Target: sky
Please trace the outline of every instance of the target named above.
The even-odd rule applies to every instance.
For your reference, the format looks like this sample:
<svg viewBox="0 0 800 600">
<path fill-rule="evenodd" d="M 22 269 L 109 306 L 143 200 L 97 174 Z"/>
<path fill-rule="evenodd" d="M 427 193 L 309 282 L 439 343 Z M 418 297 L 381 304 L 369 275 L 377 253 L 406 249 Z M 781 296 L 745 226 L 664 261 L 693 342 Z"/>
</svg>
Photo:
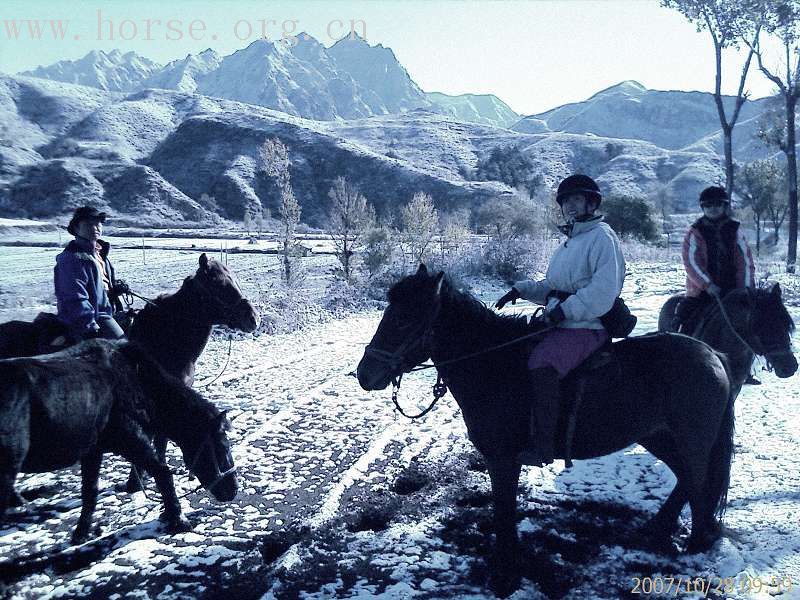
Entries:
<svg viewBox="0 0 800 600">
<path fill-rule="evenodd" d="M 708 32 L 700 32 L 678 12 L 660 6 L 658 0 L 514 0 L 510 1 L 430 0 L 297 0 L 290 2 L 223 0 L 204 2 L 193 0 L 2 0 L 0 7 L 0 72 L 13 73 L 67 59 L 79 59 L 92 49 L 134 51 L 162 64 L 211 47 L 225 56 L 263 36 L 272 40 L 306 31 L 327 47 L 354 29 L 371 44 L 389 47 L 424 92 L 495 94 L 519 114 L 534 114 L 571 102 L 584 100 L 597 92 L 625 80 L 634 80 L 651 89 L 714 91 L 714 50 Z M 742 53 L 728 52 L 724 58 L 723 93 L 735 93 L 739 82 Z M 753 99 L 774 93 L 772 84 L 753 66 L 747 85 Z M 31 39 L 31 21 L 41 27 L 41 39 Z"/>
</svg>

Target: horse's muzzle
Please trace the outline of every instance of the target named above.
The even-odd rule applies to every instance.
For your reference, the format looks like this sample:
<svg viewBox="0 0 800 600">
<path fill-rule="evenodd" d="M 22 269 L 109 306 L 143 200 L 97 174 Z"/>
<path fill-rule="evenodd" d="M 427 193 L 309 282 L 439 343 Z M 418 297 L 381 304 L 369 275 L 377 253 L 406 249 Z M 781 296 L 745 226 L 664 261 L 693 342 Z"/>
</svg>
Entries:
<svg viewBox="0 0 800 600">
<path fill-rule="evenodd" d="M 391 381 L 391 375 L 386 368 L 386 366 L 375 361 L 371 361 L 364 355 L 357 368 L 356 373 L 360 386 L 367 391 L 377 391 L 385 389 Z"/>
<path fill-rule="evenodd" d="M 766 356 L 774 369 L 776 375 L 780 378 L 786 378 L 790 377 L 796 373 L 798 366 L 797 361 L 793 353 L 787 351 Z"/>
<path fill-rule="evenodd" d="M 207 491 L 219 502 L 229 502 L 235 499 L 238 493 L 238 481 L 236 475 L 236 468 L 234 467 L 229 470 L 219 475 L 213 482 L 206 486 Z"/>
<path fill-rule="evenodd" d="M 238 329 L 245 332 L 253 332 L 258 328 L 260 321 L 258 314 L 248 299 L 242 299 L 237 305 L 231 320 L 230 326 L 235 329 Z"/>
</svg>

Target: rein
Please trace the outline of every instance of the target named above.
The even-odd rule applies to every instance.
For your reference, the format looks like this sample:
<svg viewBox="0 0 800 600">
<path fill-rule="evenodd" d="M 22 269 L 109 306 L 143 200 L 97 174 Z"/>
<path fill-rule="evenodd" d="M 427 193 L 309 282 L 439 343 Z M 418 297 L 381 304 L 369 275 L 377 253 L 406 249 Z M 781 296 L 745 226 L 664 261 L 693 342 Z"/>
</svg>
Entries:
<svg viewBox="0 0 800 600">
<path fill-rule="evenodd" d="M 231 310 L 246 300 L 240 293 L 240 299 L 230 305 L 223 302 L 209 293 L 202 283 L 192 278 L 193 283 L 202 291 L 200 299 L 204 301 L 214 301 L 221 307 L 226 310 Z M 232 339 L 229 339 L 229 344 L 224 365 L 219 373 L 211 379 L 196 386 L 191 386 L 197 389 L 203 389 L 208 387 L 220 378 L 225 372 L 229 364 L 232 351 Z M 147 304 L 157 309 L 163 308 L 160 304 L 153 300 L 138 294 L 129 289 L 125 295 L 141 299 Z M 193 323 L 197 323 L 192 319 L 178 315 L 177 318 Z M 129 309 L 133 303 L 126 298 L 125 302 Z"/>
<path fill-rule="evenodd" d="M 414 364 L 406 371 L 402 370 L 406 362 L 403 352 L 413 345 L 424 342 L 432 335 L 433 318 L 430 323 L 426 324 L 419 339 L 406 341 L 393 353 L 377 348 L 371 347 L 371 344 L 366 347 L 365 352 L 373 355 L 393 370 L 399 368 L 401 371 L 399 375 L 392 377 L 392 401 L 395 407 L 402 416 L 412 420 L 420 418 L 429 413 L 440 399 L 447 393 L 447 387 L 438 369 L 443 367 L 461 362 L 496 351 L 535 337 L 556 328 L 554 324 L 539 330 L 487 348 L 433 364 Z M 421 371 L 433 368 L 437 368 L 437 380 L 432 389 L 434 398 L 426 408 L 416 415 L 407 414 L 399 404 L 398 396 L 403 374 L 407 372 Z"/>
<path fill-rule="evenodd" d="M 758 352 L 739 334 L 732 323 L 722 301 L 718 296 L 714 296 L 715 300 L 725 322 L 738 341 L 742 344 L 755 356 L 762 356 L 766 364 L 765 370 L 773 372 L 773 366 L 766 354 L 781 354 L 786 352 L 781 348 L 765 348 L 761 345 Z M 752 314 L 748 314 L 747 330 L 751 331 L 751 323 Z M 751 303 L 751 313 L 755 306 Z M 760 338 L 757 337 L 760 343 Z"/>
</svg>

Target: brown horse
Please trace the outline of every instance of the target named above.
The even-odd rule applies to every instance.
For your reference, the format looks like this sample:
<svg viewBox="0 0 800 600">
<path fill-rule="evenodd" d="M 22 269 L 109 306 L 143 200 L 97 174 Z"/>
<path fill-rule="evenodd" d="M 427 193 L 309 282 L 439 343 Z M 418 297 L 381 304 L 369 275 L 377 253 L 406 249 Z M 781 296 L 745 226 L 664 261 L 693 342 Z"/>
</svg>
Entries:
<svg viewBox="0 0 800 600">
<path fill-rule="evenodd" d="M 164 517 L 171 532 L 186 531 L 192 527 L 182 514 L 169 468 L 156 455 L 150 442 L 152 435 L 162 435 L 174 441 L 181 450 L 187 467 L 218 501 L 230 501 L 236 497 L 238 486 L 225 430 L 228 426 L 225 415 L 178 379 L 166 373 L 143 351 L 134 344 L 124 341 L 90 340 L 52 355 L 0 360 L 0 519 L 4 514 L 14 493 L 13 485 L 18 472 L 46 472 L 68 467 L 80 461 L 82 481 L 82 511 L 72 537 L 74 543 L 83 542 L 88 536 L 97 499 L 99 471 L 104 453 L 111 452 L 152 473 L 164 503 Z"/>
<path fill-rule="evenodd" d="M 178 377 L 191 386 L 194 380 L 196 362 L 206 345 L 214 325 L 225 325 L 233 329 L 250 332 L 258 327 L 259 319 L 254 307 L 244 296 L 232 272 L 222 263 L 208 258 L 204 252 L 199 259 L 199 268 L 193 276 L 187 277 L 176 293 L 162 295 L 151 301 L 137 314 L 128 333 L 129 339 L 136 342 L 145 350 L 170 374 Z M 53 337 L 62 333 L 54 316 L 43 312 L 34 322 L 12 321 L 0 325 L 0 358 L 39 355 L 46 346 L 42 338 Z M 126 489 L 132 492 L 141 489 L 139 478 L 132 469 Z M 161 460 L 165 457 L 166 439 L 158 435 L 155 440 L 156 450 Z"/>
<path fill-rule="evenodd" d="M 733 387 L 737 396 L 750 371 L 755 352 L 765 358 L 769 365 L 773 366 L 777 376 L 783 378 L 791 377 L 797 370 L 798 365 L 791 346 L 791 336 L 796 326 L 783 303 L 780 285 L 776 283 L 770 286 L 735 290 L 727 294 L 721 302 L 722 308 L 713 301 L 696 321 L 693 330 L 687 333 L 728 356 L 731 366 Z M 685 297 L 681 294 L 673 296 L 664 303 L 659 315 L 659 331 L 673 331 L 673 318 L 677 305 Z"/>
<path fill-rule="evenodd" d="M 526 443 L 533 385 L 526 365 L 530 349 L 521 343 L 494 350 L 490 349 L 540 329 L 544 324 L 529 325 L 524 318 L 498 315 L 471 296 L 454 288 L 444 274 L 430 275 L 422 264 L 417 273 L 396 283 L 388 293 L 389 305 L 357 368 L 358 381 L 365 390 L 379 390 L 430 357 L 435 365 L 449 362 L 437 370 L 460 407 L 472 442 L 485 458 L 492 484 L 496 541 L 492 565 L 492 588 L 501 595 L 515 590 L 520 579 L 518 543 L 515 514 L 520 465 L 516 458 Z M 691 507 L 692 527 L 688 551 L 705 551 L 720 535 L 718 520 L 725 508 L 733 448 L 734 413 L 725 358 L 703 343 L 682 335 L 657 334 L 624 340 L 613 345 L 617 367 L 588 377 L 576 417 L 572 456 L 581 459 L 604 456 L 638 442 L 670 467 L 677 477 L 677 485 L 652 522 L 650 532 L 668 539 L 688 498 Z M 565 456 L 564 426 L 555 445 L 559 456 Z M 482 350 L 491 350 L 485 355 L 473 356 Z"/>
</svg>

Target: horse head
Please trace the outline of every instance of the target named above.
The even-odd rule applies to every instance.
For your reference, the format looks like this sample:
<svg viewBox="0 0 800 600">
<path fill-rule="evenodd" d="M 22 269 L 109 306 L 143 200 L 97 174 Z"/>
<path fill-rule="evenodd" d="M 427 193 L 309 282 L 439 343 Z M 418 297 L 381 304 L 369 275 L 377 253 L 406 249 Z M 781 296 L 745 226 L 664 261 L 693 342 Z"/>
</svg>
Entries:
<svg viewBox="0 0 800 600">
<path fill-rule="evenodd" d="M 238 484 L 230 446 L 226 433 L 231 427 L 224 410 L 206 422 L 205 427 L 195 428 L 191 441 L 184 441 L 180 447 L 184 456 L 184 460 L 190 472 L 197 477 L 205 489 L 209 491 L 216 500 L 223 502 L 233 501 L 238 492 Z"/>
<path fill-rule="evenodd" d="M 759 354 L 764 356 L 768 362 L 773 366 L 778 377 L 785 378 L 792 376 L 797 370 L 798 364 L 792 351 L 791 336 L 795 328 L 794 323 L 783 303 L 780 285 L 776 283 L 768 288 L 760 288 L 752 292 L 751 303 L 751 316 L 748 337 L 753 349 Z"/>
<path fill-rule="evenodd" d="M 375 334 L 366 349 L 357 369 L 357 377 L 362 388 L 369 391 L 384 389 L 395 379 L 430 357 L 429 340 L 432 328 L 441 308 L 441 290 L 445 273 L 429 274 L 426 266 L 421 264 L 416 274 L 404 278 L 391 287 L 387 295 L 389 302 Z"/>
<path fill-rule="evenodd" d="M 204 252 L 199 258 L 199 267 L 194 276 L 187 278 L 186 283 L 196 294 L 203 306 L 204 311 L 212 324 L 226 325 L 231 328 L 248 332 L 252 332 L 258 327 L 259 321 L 258 315 L 249 300 L 244 297 L 234 276 L 224 264 L 209 258 Z"/>
</svg>

